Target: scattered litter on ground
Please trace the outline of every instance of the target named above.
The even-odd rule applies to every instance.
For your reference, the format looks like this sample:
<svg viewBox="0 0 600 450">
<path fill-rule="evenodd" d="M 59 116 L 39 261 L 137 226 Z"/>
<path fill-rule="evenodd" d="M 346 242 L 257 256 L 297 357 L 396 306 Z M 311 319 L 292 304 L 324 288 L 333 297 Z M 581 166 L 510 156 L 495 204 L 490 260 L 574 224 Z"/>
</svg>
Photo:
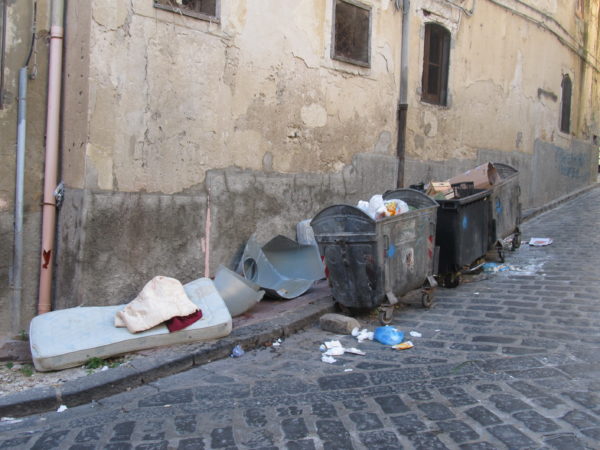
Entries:
<svg viewBox="0 0 600 450">
<path fill-rule="evenodd" d="M 350 368 L 348 368 L 343 371 L 345 372 L 351 372 L 354 370 Z"/>
<path fill-rule="evenodd" d="M 331 340 L 333 341 L 328 341 L 324 343 L 326 349 L 341 348 L 343 347 L 340 341 L 338 340 Z"/>
<path fill-rule="evenodd" d="M 489 273 L 493 273 L 500 272 L 517 270 L 517 268 L 516 267 L 509 264 L 504 264 L 493 262 L 488 262 L 483 265 L 483 268 L 484 272 Z"/>
<path fill-rule="evenodd" d="M 1 417 L 0 420 L 0 422 L 11 424 L 19 423 L 22 422 L 23 419 L 18 419 L 11 417 Z"/>
<path fill-rule="evenodd" d="M 552 244 L 553 240 L 550 238 L 531 238 L 529 242 L 530 247 L 531 246 L 546 246 Z"/>
<path fill-rule="evenodd" d="M 278 347 L 282 344 L 282 340 L 280 338 L 278 339 L 272 343 L 273 348 L 274 347 Z"/>
<path fill-rule="evenodd" d="M 359 355 L 363 356 L 367 354 L 366 353 L 356 348 L 344 348 L 345 353 L 347 353 Z"/>
<path fill-rule="evenodd" d="M 410 331 L 410 333 L 409 333 L 411 337 L 422 337 L 422 334 L 420 332 L 414 331 Z"/>
<path fill-rule="evenodd" d="M 323 362 L 331 364 L 335 363 L 337 360 L 334 358 L 330 356 L 324 355 L 323 354 L 321 358 L 322 362 Z"/>
<path fill-rule="evenodd" d="M 345 349 L 342 347 L 334 347 L 327 349 L 324 353 L 324 355 L 329 356 L 340 356 L 344 354 L 345 353 Z"/>
<path fill-rule="evenodd" d="M 479 295 L 479 292 L 475 292 L 474 295 Z"/>
<path fill-rule="evenodd" d="M 239 357 L 245 354 L 245 353 L 241 346 L 240 345 L 236 345 L 233 349 L 231 355 L 229 356 L 236 358 L 234 357 Z"/>
<path fill-rule="evenodd" d="M 376 327 L 374 334 L 374 339 L 381 343 L 385 345 L 393 345 L 401 343 L 404 338 L 404 333 L 398 330 L 394 327 L 387 325 L 386 326 Z"/>
<path fill-rule="evenodd" d="M 397 350 L 402 350 L 409 349 L 414 347 L 413 343 L 410 341 L 406 341 L 392 346 L 392 348 L 396 349 Z"/>
<path fill-rule="evenodd" d="M 374 332 L 371 332 L 366 329 L 358 330 L 360 329 L 356 328 L 352 330 L 352 335 L 357 338 L 357 339 L 359 343 L 365 340 L 373 340 L 374 338 Z"/>
<path fill-rule="evenodd" d="M 63 412 L 68 409 L 66 405 L 60 405 L 56 412 L 60 413 Z"/>
</svg>

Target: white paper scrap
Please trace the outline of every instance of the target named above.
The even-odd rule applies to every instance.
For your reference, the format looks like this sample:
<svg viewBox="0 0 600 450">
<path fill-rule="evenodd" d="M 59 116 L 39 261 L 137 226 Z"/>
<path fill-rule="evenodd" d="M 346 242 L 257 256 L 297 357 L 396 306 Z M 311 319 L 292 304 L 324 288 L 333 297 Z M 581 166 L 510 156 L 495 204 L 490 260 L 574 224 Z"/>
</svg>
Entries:
<svg viewBox="0 0 600 450">
<path fill-rule="evenodd" d="M 68 409 L 66 405 L 60 405 L 60 406 L 57 410 L 58 413 L 63 412 Z"/>
<path fill-rule="evenodd" d="M 367 353 L 356 348 L 346 348 L 344 349 L 346 353 L 354 354 L 363 356 Z"/>
<path fill-rule="evenodd" d="M 531 246 L 545 246 L 549 245 L 554 241 L 550 238 L 531 238 L 529 242 L 530 247 Z"/>
<path fill-rule="evenodd" d="M 333 357 L 325 355 L 322 355 L 321 360 L 326 363 L 332 364 L 336 362 L 336 358 L 335 360 Z"/>
<path fill-rule="evenodd" d="M 410 336 L 415 337 L 422 337 L 422 334 L 420 332 L 414 331 L 410 331 Z"/>
<path fill-rule="evenodd" d="M 324 355 L 329 356 L 340 356 L 344 354 L 345 350 L 343 347 L 335 347 L 327 350 L 324 354 Z"/>
<path fill-rule="evenodd" d="M 326 349 L 338 348 L 342 348 L 342 345 L 339 340 L 334 340 L 325 342 Z"/>
</svg>

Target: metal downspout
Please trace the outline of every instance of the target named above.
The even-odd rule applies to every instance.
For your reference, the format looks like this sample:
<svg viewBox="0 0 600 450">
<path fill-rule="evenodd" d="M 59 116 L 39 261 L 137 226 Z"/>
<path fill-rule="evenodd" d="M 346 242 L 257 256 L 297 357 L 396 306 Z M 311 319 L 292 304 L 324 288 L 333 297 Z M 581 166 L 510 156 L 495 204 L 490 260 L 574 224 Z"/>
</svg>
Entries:
<svg viewBox="0 0 600 450">
<path fill-rule="evenodd" d="M 42 241 L 38 309 L 38 314 L 42 314 L 51 310 L 52 267 L 53 263 L 56 220 L 56 204 L 54 193 L 57 183 L 60 104 L 61 92 L 62 63 L 64 4 L 64 0 L 52 0 L 49 60 L 48 95 L 46 133 L 45 169 L 44 184 L 42 226 Z"/>
<path fill-rule="evenodd" d="M 408 105 L 408 95 L 409 45 L 410 0 L 403 0 L 402 11 L 402 31 L 401 54 L 400 92 L 397 112 L 398 132 L 396 149 L 398 161 L 397 186 L 399 188 L 403 187 L 404 183 L 405 159 L 406 128 Z"/>
<path fill-rule="evenodd" d="M 23 222 L 24 200 L 25 145 L 26 139 L 26 118 L 28 71 L 27 65 L 19 70 L 18 105 L 17 146 L 15 184 L 14 227 L 14 239 L 12 277 L 12 281 L 13 295 L 11 305 L 11 324 L 13 334 L 20 330 L 21 316 L 22 280 L 23 250 Z"/>
</svg>

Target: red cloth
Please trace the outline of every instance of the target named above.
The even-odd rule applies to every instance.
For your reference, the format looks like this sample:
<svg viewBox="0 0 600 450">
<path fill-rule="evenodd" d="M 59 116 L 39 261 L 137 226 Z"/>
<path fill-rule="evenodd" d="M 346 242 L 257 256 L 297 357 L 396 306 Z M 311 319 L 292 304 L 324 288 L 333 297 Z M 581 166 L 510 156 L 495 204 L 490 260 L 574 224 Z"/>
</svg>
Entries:
<svg viewBox="0 0 600 450">
<path fill-rule="evenodd" d="M 187 316 L 176 316 L 164 322 L 170 332 L 178 331 L 187 327 L 202 318 L 202 312 L 203 311 L 199 310 Z"/>
</svg>

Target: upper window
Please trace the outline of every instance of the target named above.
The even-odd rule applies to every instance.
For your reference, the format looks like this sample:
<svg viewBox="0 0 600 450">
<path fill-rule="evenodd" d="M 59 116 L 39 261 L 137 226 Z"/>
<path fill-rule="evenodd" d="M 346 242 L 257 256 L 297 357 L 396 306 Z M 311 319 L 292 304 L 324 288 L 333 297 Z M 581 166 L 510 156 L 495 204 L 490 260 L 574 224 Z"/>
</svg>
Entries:
<svg viewBox="0 0 600 450">
<path fill-rule="evenodd" d="M 570 119 L 571 105 L 572 83 L 568 74 L 563 76 L 563 79 L 561 84 L 562 90 L 561 104 L 560 127 L 560 131 L 566 133 L 570 133 Z"/>
<path fill-rule="evenodd" d="M 434 104 L 443 105 L 447 105 L 447 89 L 449 58 L 450 40 L 450 32 L 438 24 L 427 23 L 425 29 L 424 54 L 422 80 L 422 100 Z"/>
<path fill-rule="evenodd" d="M 355 2 L 348 0 L 335 0 L 334 7 L 332 58 L 358 65 L 368 67 L 370 66 L 370 42 L 371 12 L 370 8 Z"/>
<path fill-rule="evenodd" d="M 214 21 L 218 21 L 219 15 L 219 0 L 154 0 L 154 7 L 179 13 L 184 15 L 206 20 Z"/>
</svg>

